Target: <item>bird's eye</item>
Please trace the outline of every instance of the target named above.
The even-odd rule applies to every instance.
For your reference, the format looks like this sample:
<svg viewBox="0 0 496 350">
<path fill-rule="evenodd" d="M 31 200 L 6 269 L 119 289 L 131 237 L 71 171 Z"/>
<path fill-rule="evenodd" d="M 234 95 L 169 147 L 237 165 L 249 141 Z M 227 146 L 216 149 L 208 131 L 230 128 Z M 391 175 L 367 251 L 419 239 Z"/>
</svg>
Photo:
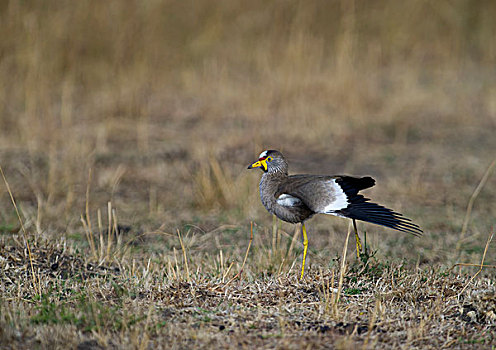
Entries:
<svg viewBox="0 0 496 350">
<path fill-rule="evenodd" d="M 267 160 L 269 162 L 273 161 L 272 160 L 272 157 L 268 157 Z"/>
</svg>

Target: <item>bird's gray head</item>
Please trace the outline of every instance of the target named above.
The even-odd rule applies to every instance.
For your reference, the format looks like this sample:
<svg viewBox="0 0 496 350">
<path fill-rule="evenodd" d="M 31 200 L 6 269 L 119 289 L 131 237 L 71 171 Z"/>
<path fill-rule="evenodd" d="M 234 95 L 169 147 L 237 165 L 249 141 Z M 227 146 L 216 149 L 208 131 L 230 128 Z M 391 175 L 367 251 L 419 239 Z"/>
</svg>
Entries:
<svg viewBox="0 0 496 350">
<path fill-rule="evenodd" d="M 247 169 L 260 168 L 265 172 L 272 173 L 281 172 L 287 175 L 288 169 L 288 165 L 283 155 L 279 151 L 275 150 L 266 150 L 261 153 L 258 160 L 250 165 Z"/>
</svg>

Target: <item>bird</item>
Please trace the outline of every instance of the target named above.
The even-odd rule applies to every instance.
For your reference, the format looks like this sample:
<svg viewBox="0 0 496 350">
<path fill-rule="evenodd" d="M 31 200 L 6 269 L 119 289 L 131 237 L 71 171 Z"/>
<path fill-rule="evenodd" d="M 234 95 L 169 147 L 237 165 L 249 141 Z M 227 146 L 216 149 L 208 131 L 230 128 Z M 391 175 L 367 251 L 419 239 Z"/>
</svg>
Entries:
<svg viewBox="0 0 496 350">
<path fill-rule="evenodd" d="M 308 243 L 305 221 L 316 214 L 327 214 L 352 219 L 354 227 L 358 257 L 362 248 L 356 225 L 356 220 L 384 226 L 395 230 L 419 236 L 424 232 L 419 226 L 401 214 L 371 201 L 358 192 L 375 186 L 375 181 L 371 176 L 359 177 L 344 175 L 312 175 L 308 174 L 288 175 L 288 164 L 282 153 L 276 150 L 265 150 L 259 155 L 258 160 L 249 165 L 248 169 L 260 168 L 263 172 L 259 185 L 259 189 L 261 201 L 267 211 L 284 221 L 295 224 L 301 223 L 301 228 L 303 244 L 303 254 L 300 280 L 303 280 Z"/>
</svg>

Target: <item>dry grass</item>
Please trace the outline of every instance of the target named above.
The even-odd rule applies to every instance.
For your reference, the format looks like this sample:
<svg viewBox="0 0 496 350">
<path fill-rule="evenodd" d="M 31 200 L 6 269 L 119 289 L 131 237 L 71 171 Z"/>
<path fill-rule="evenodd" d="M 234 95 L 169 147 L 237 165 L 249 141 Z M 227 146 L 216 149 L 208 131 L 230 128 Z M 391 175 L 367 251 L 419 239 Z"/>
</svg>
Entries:
<svg viewBox="0 0 496 350">
<path fill-rule="evenodd" d="M 34 261 L 43 291 L 41 297 L 33 292 L 28 264 L 22 250 L 2 243 L 2 301 L 1 306 L 2 342 L 8 348 L 31 348 L 39 346 L 93 348 L 212 348 L 263 347 L 292 348 L 310 347 L 364 348 L 486 347 L 495 342 L 496 307 L 495 302 L 496 292 L 493 279 L 488 276 L 478 278 L 467 284 L 469 277 L 439 268 L 420 267 L 399 262 L 381 262 L 371 257 L 366 264 L 354 261 L 311 269 L 302 281 L 298 281 L 298 268 L 292 268 L 295 256 L 285 264 L 280 273 L 272 272 L 280 263 L 261 242 L 256 243 L 241 276 L 233 280 L 242 263 L 241 247 L 224 256 L 221 249 L 215 257 L 200 249 L 184 246 L 185 260 L 181 256 L 181 243 L 170 234 L 172 249 L 144 255 L 130 254 L 109 264 L 94 264 L 64 242 L 38 241 L 33 249 Z M 268 240 L 270 233 L 254 232 Z M 335 291 L 339 278 L 340 292 Z"/>
<path fill-rule="evenodd" d="M 472 280 L 484 253 L 484 265 L 496 266 L 494 242 L 484 246 L 495 225 L 496 176 L 484 173 L 496 157 L 496 46 L 493 1 L 319 1 L 310 3 L 290 1 L 207 1 L 124 1 L 3 2 L 0 6 L 0 165 L 11 188 L 0 183 L 0 285 L 0 348 L 58 347 L 175 348 L 247 347 L 412 348 L 488 347 L 495 344 L 494 268 L 486 267 Z M 346 220 L 317 216 L 308 223 L 310 270 L 303 283 L 298 281 L 300 238 L 293 226 L 274 222 L 258 201 L 258 176 L 245 168 L 265 148 L 278 148 L 289 157 L 292 172 L 370 174 L 378 183 L 367 195 L 405 214 L 423 227 L 425 234 L 420 240 L 372 225 L 359 225 L 375 255 L 366 262 L 340 261 L 347 230 Z M 255 221 L 253 243 L 241 278 L 233 279 L 241 268 L 249 240 L 250 222 Z M 342 274 L 342 295 L 332 294 Z M 9 194 L 19 208 L 20 221 Z"/>
</svg>

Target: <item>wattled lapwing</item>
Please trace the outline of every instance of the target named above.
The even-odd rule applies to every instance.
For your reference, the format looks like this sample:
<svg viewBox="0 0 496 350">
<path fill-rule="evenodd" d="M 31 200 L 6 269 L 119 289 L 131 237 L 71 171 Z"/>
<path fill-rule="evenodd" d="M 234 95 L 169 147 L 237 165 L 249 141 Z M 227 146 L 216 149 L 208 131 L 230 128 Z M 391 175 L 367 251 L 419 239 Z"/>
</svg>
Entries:
<svg viewBox="0 0 496 350">
<path fill-rule="evenodd" d="M 420 227 L 398 213 L 392 210 L 371 202 L 358 192 L 374 186 L 375 180 L 371 177 L 334 176 L 330 175 L 288 175 L 288 165 L 284 157 L 278 150 L 266 150 L 259 155 L 259 159 L 250 165 L 247 169 L 260 168 L 264 171 L 259 185 L 260 195 L 262 203 L 268 211 L 284 221 L 292 223 L 301 223 L 304 249 L 300 279 L 303 278 L 308 241 L 304 222 L 315 214 L 328 214 L 353 219 L 358 255 L 361 249 L 361 245 L 356 226 L 355 219 L 384 226 L 399 231 L 410 233 L 417 236 L 422 234 Z"/>
</svg>

